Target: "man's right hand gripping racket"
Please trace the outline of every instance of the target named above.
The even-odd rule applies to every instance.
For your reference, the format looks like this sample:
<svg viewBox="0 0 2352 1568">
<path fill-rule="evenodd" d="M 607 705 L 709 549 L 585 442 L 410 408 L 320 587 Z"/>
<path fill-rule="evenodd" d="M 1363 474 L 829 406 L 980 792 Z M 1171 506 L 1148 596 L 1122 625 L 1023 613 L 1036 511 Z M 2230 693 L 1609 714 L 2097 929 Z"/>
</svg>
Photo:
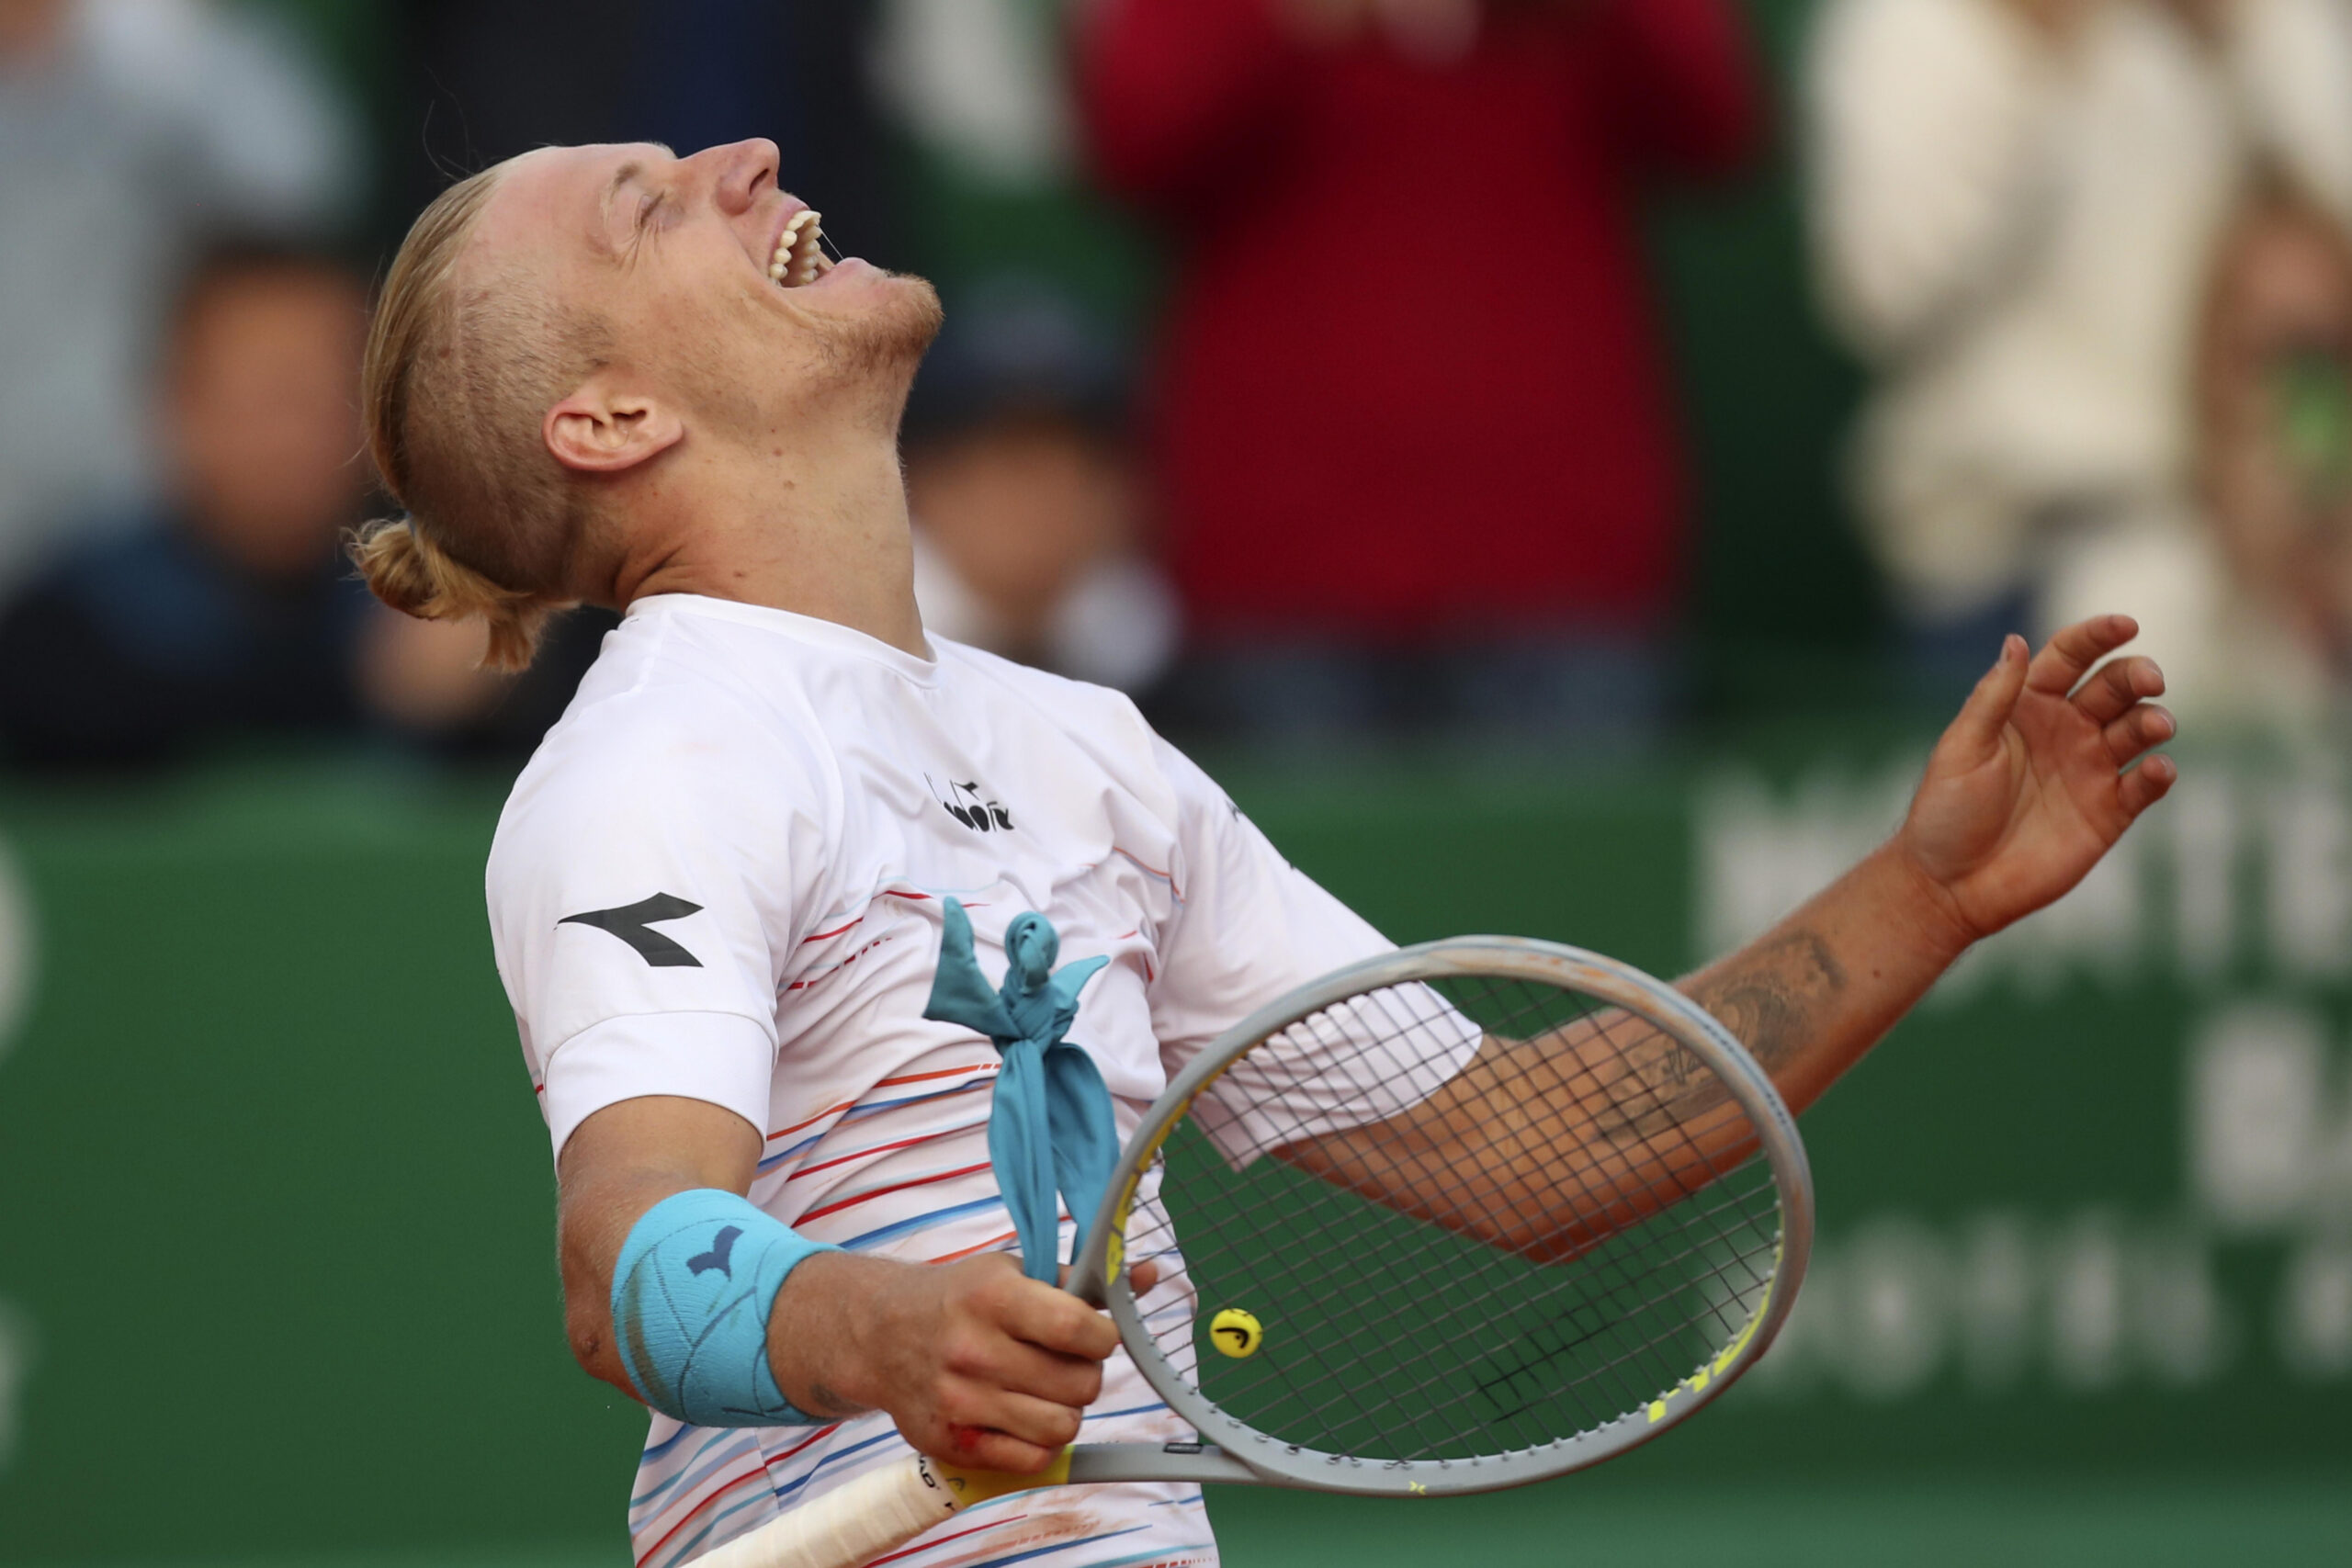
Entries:
<svg viewBox="0 0 2352 1568">
<path fill-rule="evenodd" d="M 1718 1022 L 1672 987 L 1619 963 L 1560 944 L 1474 936 L 1424 944 L 1353 964 L 1281 999 L 1226 1032 L 1170 1084 L 1128 1144 L 1070 1287 L 1111 1314 L 1136 1364 L 1198 1441 L 1075 1446 L 1046 1475 L 1003 1476 L 908 1459 L 866 1474 L 702 1557 L 707 1568 L 858 1568 L 976 1502 L 1043 1485 L 1124 1481 L 1221 1482 L 1432 1497 L 1515 1486 L 1599 1463 L 1657 1436 L 1722 1393 L 1769 1346 L 1792 1304 L 1815 1229 L 1810 1175 L 1792 1118 L 1761 1068 Z M 1125 1268 L 1147 1258 L 1159 1264 L 1160 1282 L 1138 1301 Z"/>
</svg>

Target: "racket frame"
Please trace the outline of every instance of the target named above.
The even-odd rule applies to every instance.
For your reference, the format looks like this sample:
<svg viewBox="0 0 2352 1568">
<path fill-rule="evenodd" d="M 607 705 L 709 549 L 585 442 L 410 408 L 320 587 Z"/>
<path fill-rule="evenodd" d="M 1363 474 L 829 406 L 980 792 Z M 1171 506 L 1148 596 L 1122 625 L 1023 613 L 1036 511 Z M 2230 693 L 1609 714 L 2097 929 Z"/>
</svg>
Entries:
<svg viewBox="0 0 2352 1568">
<path fill-rule="evenodd" d="M 1168 1085 L 1128 1140 L 1069 1281 L 1071 1292 L 1111 1314 L 1134 1361 L 1155 1390 L 1204 1439 L 1198 1444 L 1079 1446 L 1072 1480 L 1254 1481 L 1258 1483 L 1383 1495 L 1460 1495 L 1515 1486 L 1587 1468 L 1645 1443 L 1720 1396 L 1769 1348 L 1786 1319 L 1810 1258 L 1815 1232 L 1814 1187 L 1796 1122 L 1763 1069 L 1728 1031 L 1693 1000 L 1628 964 L 1573 946 L 1525 938 L 1489 935 L 1453 938 L 1406 947 L 1348 965 L 1253 1012 L 1217 1037 Z M 1645 1406 L 1588 1430 L 1537 1447 L 1469 1460 L 1384 1460 L 1336 1454 L 1283 1442 L 1224 1412 L 1167 1360 L 1142 1318 L 1124 1267 L 1125 1233 L 1144 1175 L 1194 1102 L 1226 1070 L 1260 1043 L 1327 1008 L 1368 991 L 1451 977 L 1515 979 L 1585 994 L 1623 1009 L 1667 1033 L 1713 1070 L 1753 1127 L 1778 1190 L 1781 1232 L 1775 1269 L 1747 1323 L 1716 1353 Z"/>
</svg>

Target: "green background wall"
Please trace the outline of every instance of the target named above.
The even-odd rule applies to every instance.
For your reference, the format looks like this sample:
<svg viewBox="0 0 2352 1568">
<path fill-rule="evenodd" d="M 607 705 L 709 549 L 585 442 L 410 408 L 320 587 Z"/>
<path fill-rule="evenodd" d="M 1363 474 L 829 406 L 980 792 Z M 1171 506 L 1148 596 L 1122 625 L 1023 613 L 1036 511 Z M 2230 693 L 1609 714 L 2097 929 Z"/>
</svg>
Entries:
<svg viewBox="0 0 2352 1568">
<path fill-rule="evenodd" d="M 1 1562 L 215 1560 L 571 1548 L 612 1562 L 641 1417 L 572 1369 L 559 1332 L 545 1143 L 488 956 L 480 887 L 495 800 L 358 777 L 222 775 L 136 798 L 16 801 L 3 808 L 31 1000 L 0 1059 Z M 2196 1487 L 2256 1488 L 2227 1526 L 2352 1542 L 2352 1506 L 2325 1503 L 2352 1443 L 2352 795 L 2314 764 L 2209 758 L 2110 874 L 1980 958 L 1807 1120 L 1825 1220 L 1821 1262 L 1782 1348 L 1717 1409 L 1672 1439 L 1598 1473 L 1399 1529 L 1393 1511 L 1233 1495 L 1221 1504 L 1240 1562 L 1307 1561 L 1345 1542 L 1399 1563 L 1470 1518 L 1526 1545 L 1576 1526 L 1657 1543 L 1836 1492 L 1864 1561 L 1873 1517 L 1932 1546 L 1959 1484 L 2112 1497 L 2119 1520 L 2192 1505 Z M 1892 825 L 1908 761 L 1898 756 L 1764 771 L 1733 761 L 1576 781 L 1392 770 L 1333 784 L 1237 775 L 1237 794 L 1294 857 L 1401 940 L 1493 929 L 1574 940 L 1668 971 L 1787 903 Z M 2018 1529 L 2031 1499 L 1998 1510 Z"/>
</svg>

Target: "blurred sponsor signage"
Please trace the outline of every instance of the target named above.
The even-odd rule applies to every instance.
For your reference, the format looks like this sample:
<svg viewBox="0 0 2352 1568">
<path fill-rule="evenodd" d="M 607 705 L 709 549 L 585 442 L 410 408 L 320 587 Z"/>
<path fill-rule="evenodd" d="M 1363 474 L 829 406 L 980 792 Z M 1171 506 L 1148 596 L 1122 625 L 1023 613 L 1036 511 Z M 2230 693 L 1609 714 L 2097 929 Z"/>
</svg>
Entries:
<svg viewBox="0 0 2352 1568">
<path fill-rule="evenodd" d="M 2236 760 L 2190 757 L 2177 794 L 2080 887 L 2052 909 L 1984 945 L 1823 1109 L 1824 1245 L 1787 1334 L 1755 1376 L 1756 1397 L 1901 1403 L 1959 1390 L 1973 1395 L 2218 1390 L 2263 1382 L 2352 1391 L 2352 791 L 2328 759 Z M 1692 796 L 1693 944 L 1715 952 L 1747 938 L 1880 841 L 1901 818 L 1916 762 L 1867 772 L 1816 771 L 1777 783 L 1740 770 L 1709 775 Z M 1867 1159 L 1844 1158 L 1841 1137 L 1874 1111 L 1884 1119 Z M 1917 1137 L 1939 1153 L 1939 1170 L 1913 1168 L 1897 1145 Z M 1932 1094 L 1900 1092 L 1912 1075 L 1935 1079 Z"/>
</svg>

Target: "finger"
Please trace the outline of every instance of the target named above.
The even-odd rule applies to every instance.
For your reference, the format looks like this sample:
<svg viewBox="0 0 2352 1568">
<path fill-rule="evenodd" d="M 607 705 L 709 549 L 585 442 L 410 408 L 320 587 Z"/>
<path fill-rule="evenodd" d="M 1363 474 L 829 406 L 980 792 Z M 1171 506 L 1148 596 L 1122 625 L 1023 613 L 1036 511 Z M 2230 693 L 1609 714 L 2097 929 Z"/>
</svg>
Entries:
<svg viewBox="0 0 2352 1568">
<path fill-rule="evenodd" d="M 2082 684 L 2073 698 L 2075 705 L 2093 721 L 2104 726 L 2120 717 L 2138 701 L 2161 694 L 2165 689 L 2164 676 L 2154 661 L 2143 656 L 2116 660 L 2099 668 Z"/>
<path fill-rule="evenodd" d="M 2090 618 L 2061 629 L 2033 660 L 2029 684 L 2033 691 L 2061 694 L 2069 692 L 2098 660 L 2139 634 L 2138 623 L 2129 615 L 2112 615 Z"/>
<path fill-rule="evenodd" d="M 1978 682 L 1947 732 L 1945 743 L 1956 743 L 1964 748 L 1971 762 L 1989 754 L 1998 743 L 1999 737 L 2024 690 L 2028 670 L 2027 645 L 2022 637 L 2013 634 L 2006 637 L 1996 663 Z"/>
<path fill-rule="evenodd" d="M 1067 1293 L 1035 1281 L 1022 1281 L 1027 1288 L 1003 1295 L 997 1324 L 1008 1335 L 1049 1351 L 1102 1360 L 1118 1347 L 1117 1330 L 1106 1316 Z"/>
<path fill-rule="evenodd" d="M 2177 766 L 2170 757 L 2160 754 L 2150 757 L 2122 775 L 2119 784 L 2120 797 L 2127 816 L 2135 818 L 2165 795 L 2178 779 Z"/>
<path fill-rule="evenodd" d="M 1058 1456 L 1059 1445 L 1048 1448 L 988 1428 L 966 1424 L 946 1427 L 943 1441 L 914 1443 L 925 1454 L 961 1466 L 1015 1473 L 1035 1473 L 1046 1468 Z"/>
<path fill-rule="evenodd" d="M 943 1415 L 953 1427 L 982 1428 L 1046 1450 L 1048 1457 L 1076 1438 L 1081 1417 L 1080 1409 L 993 1387 L 970 1380 L 960 1380 L 945 1392 L 941 1407 Z"/>
<path fill-rule="evenodd" d="M 1144 1261 L 1136 1263 L 1127 1269 L 1130 1293 L 1138 1296 L 1146 1293 L 1155 1286 L 1159 1278 L 1159 1269 L 1155 1262 Z M 1058 1269 L 1057 1282 L 1061 1289 L 1068 1291 L 1075 1272 L 1074 1267 L 1065 1264 Z"/>
<path fill-rule="evenodd" d="M 2121 768 L 2151 748 L 2169 741 L 2177 731 L 2177 722 L 2169 711 L 2155 704 L 2142 704 L 2105 727 L 2101 734 L 2116 764 Z"/>
<path fill-rule="evenodd" d="M 998 1337 L 959 1357 L 951 1363 L 952 1371 L 992 1386 L 1074 1407 L 1090 1405 L 1100 1394 L 1102 1376 L 1102 1360 L 1046 1351 L 1018 1339 Z"/>
</svg>

